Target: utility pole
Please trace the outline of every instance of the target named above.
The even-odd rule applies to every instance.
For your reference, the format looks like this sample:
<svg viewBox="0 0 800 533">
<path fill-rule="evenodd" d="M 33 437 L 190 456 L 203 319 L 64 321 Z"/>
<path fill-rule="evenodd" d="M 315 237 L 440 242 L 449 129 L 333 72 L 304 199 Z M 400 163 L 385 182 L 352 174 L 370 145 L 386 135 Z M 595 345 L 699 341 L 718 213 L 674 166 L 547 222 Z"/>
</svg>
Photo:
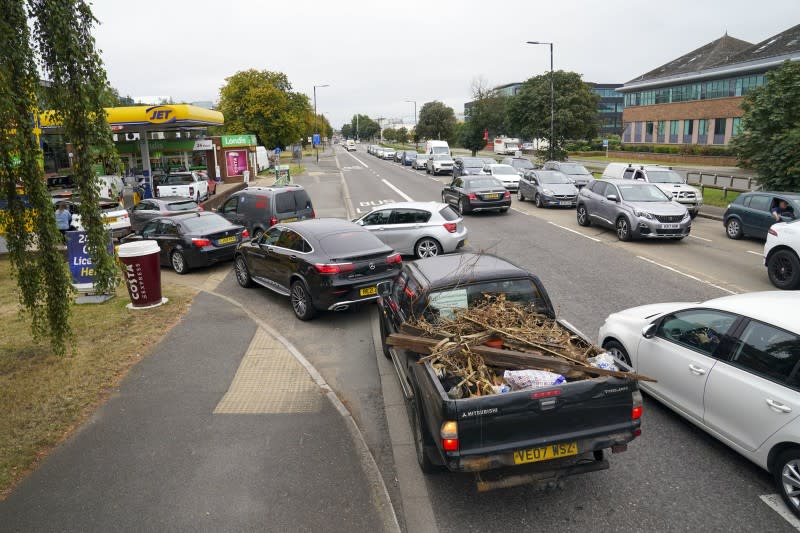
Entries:
<svg viewBox="0 0 800 533">
<path fill-rule="evenodd" d="M 414 100 L 405 100 L 405 102 L 412 103 L 414 104 L 414 128 L 415 146 L 415 150 L 418 150 L 418 143 L 416 139 L 418 139 L 418 136 L 416 131 L 417 127 L 417 102 Z"/>
<path fill-rule="evenodd" d="M 374 120 L 377 120 L 379 127 L 379 143 L 382 143 L 383 139 L 382 134 L 382 124 L 381 122 L 387 117 L 378 117 Z"/>
<path fill-rule="evenodd" d="M 314 135 L 318 135 L 317 120 L 316 87 L 328 87 L 331 85 L 325 84 L 321 85 L 314 85 L 313 88 L 314 113 Z M 318 147 L 317 143 L 313 143 L 315 137 L 312 137 L 312 142 L 314 145 L 316 153 L 316 158 L 317 164 L 319 161 L 319 154 Z"/>
<path fill-rule="evenodd" d="M 527 41 L 527 44 L 540 45 L 549 45 L 550 49 L 550 70 L 551 116 L 550 148 L 550 160 L 554 160 L 554 144 L 553 146 L 554 138 L 554 82 L 553 59 L 553 43 L 551 42 Z"/>
</svg>

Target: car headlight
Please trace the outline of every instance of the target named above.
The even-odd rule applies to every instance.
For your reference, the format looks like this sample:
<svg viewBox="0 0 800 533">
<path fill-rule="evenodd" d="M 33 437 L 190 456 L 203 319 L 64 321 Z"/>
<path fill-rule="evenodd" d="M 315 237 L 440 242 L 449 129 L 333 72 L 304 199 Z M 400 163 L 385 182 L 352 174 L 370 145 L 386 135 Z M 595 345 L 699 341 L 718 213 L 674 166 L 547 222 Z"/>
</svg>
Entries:
<svg viewBox="0 0 800 533">
<path fill-rule="evenodd" d="M 645 211 L 635 210 L 634 211 L 635 216 L 650 219 L 654 219 L 654 216 L 650 213 Z"/>
<path fill-rule="evenodd" d="M 683 217 L 683 220 L 689 219 L 690 218 L 690 214 L 687 209 Z"/>
<path fill-rule="evenodd" d="M 544 188 L 542 192 L 543 192 L 543 194 L 550 196 L 555 194 L 554 193 L 552 190 L 545 188 Z"/>
</svg>

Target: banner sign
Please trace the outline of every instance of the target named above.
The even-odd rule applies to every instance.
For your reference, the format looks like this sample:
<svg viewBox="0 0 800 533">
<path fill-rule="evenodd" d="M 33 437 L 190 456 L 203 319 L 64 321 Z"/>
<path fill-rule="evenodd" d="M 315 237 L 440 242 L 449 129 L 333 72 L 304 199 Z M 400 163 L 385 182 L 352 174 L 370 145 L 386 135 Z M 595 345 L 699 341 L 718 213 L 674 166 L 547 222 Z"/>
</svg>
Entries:
<svg viewBox="0 0 800 533">
<path fill-rule="evenodd" d="M 66 233 L 69 268 L 72 276 L 73 284 L 78 288 L 89 288 L 93 287 L 94 277 L 94 266 L 88 250 L 87 236 L 85 231 L 67 231 Z M 113 243 L 109 237 L 108 250 L 110 254 L 114 254 Z"/>
<path fill-rule="evenodd" d="M 221 144 L 223 147 L 238 146 L 256 146 L 256 139 L 255 135 L 247 134 L 243 134 L 241 135 L 225 135 L 221 136 Z"/>
<path fill-rule="evenodd" d="M 193 147 L 193 151 L 205 151 L 214 149 L 213 141 L 210 139 L 203 139 L 199 140 L 196 140 Z"/>
</svg>

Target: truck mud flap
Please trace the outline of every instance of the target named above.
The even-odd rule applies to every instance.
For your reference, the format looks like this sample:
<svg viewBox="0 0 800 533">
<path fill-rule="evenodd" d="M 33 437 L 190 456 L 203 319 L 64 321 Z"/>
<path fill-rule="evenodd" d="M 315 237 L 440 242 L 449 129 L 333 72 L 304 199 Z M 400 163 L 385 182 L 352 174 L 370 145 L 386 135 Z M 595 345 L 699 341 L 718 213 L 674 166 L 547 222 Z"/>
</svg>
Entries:
<svg viewBox="0 0 800 533">
<path fill-rule="evenodd" d="M 476 487 L 478 492 L 485 492 L 497 489 L 508 488 L 532 484 L 542 487 L 554 488 L 562 478 L 575 475 L 609 469 L 610 465 L 608 460 L 598 460 L 588 459 L 570 466 L 554 470 L 505 476 L 499 471 L 487 472 L 482 472 L 476 475 Z"/>
</svg>

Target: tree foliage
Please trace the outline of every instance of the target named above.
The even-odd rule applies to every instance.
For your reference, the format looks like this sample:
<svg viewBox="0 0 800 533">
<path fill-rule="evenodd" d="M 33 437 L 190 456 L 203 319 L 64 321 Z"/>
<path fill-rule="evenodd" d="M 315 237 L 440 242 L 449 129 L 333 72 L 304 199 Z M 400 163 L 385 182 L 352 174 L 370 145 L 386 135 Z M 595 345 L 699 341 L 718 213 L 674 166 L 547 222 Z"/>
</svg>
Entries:
<svg viewBox="0 0 800 533">
<path fill-rule="evenodd" d="M 358 114 L 359 115 L 354 115 L 351 121 L 351 127 L 357 139 L 372 139 L 376 137 L 380 131 L 380 127 L 377 122 L 366 115 Z"/>
<path fill-rule="evenodd" d="M 37 67 L 52 81 L 47 92 L 47 102 L 54 113 L 54 119 L 62 124 L 63 133 L 73 144 L 73 177 L 78 186 L 81 197 L 79 212 L 87 232 L 87 249 L 94 263 L 96 289 L 101 292 L 111 291 L 118 281 L 116 265 L 107 251 L 108 235 L 103 226 L 99 204 L 99 189 L 93 166 L 98 157 L 112 168 L 118 162 L 103 107 L 109 88 L 105 73 L 91 33 L 95 20 L 88 5 L 81 0 L 4 0 L 0 5 L 0 153 L 0 196 L 8 203 L 3 218 L 12 271 L 18 281 L 20 302 L 30 317 L 34 337 L 48 336 L 54 353 L 64 354 L 71 332 L 69 321 L 72 290 L 67 266 L 60 249 L 60 236 L 56 228 L 53 207 L 43 179 L 42 154 L 33 130 L 31 115 L 37 111 L 37 96 L 40 86 Z M 32 23 L 35 40 L 31 38 L 28 21 Z M 17 194 L 17 186 L 24 188 L 24 197 Z"/>
<path fill-rule="evenodd" d="M 389 142 L 395 142 L 396 140 L 396 136 L 397 132 L 398 131 L 393 128 L 383 128 L 382 133 L 383 139 Z"/>
<path fill-rule="evenodd" d="M 313 137 L 313 133 L 319 133 L 322 141 L 326 136 L 329 140 L 333 133 L 333 129 L 328 120 L 323 114 L 318 114 L 315 120 L 313 109 L 309 108 L 304 116 L 304 126 L 303 143 L 306 143 L 308 137 Z"/>
<path fill-rule="evenodd" d="M 438 101 L 424 103 L 420 111 L 416 130 L 419 137 L 429 139 L 452 139 L 455 129 L 456 120 L 453 109 Z"/>
<path fill-rule="evenodd" d="M 307 113 L 311 112 L 311 117 L 313 122 L 313 110 L 306 95 L 294 91 L 286 75 L 279 72 L 251 70 L 241 71 L 227 78 L 220 92 L 219 108 L 225 117 L 225 132 L 233 134 L 246 133 L 253 133 L 258 137 L 260 144 L 268 148 L 283 147 L 300 141 L 307 129 Z"/>
<path fill-rule="evenodd" d="M 493 89 L 489 88 L 488 83 L 482 78 L 476 78 L 472 84 L 472 100 L 465 125 L 460 131 L 459 141 L 466 148 L 472 150 L 473 157 L 478 150 L 484 149 L 487 143 L 486 136 L 489 140 L 507 131 L 506 122 L 506 109 L 508 98 L 497 94 Z"/>
<path fill-rule="evenodd" d="M 765 84 L 749 92 L 745 97 L 741 105 L 744 111 L 741 123 L 741 130 L 732 140 L 731 144 L 743 166 L 754 169 L 758 172 L 760 185 L 767 190 L 800 191 L 800 63 L 786 61 L 781 67 L 768 73 Z"/>
<path fill-rule="evenodd" d="M 409 136 L 407 128 L 403 127 L 399 127 L 401 128 L 396 129 L 395 138 L 396 141 L 400 143 L 406 143 L 408 139 Z"/>
<path fill-rule="evenodd" d="M 567 155 L 563 147 L 567 139 L 590 139 L 596 136 L 598 131 L 597 116 L 597 109 L 600 97 L 591 91 L 578 73 L 559 71 L 553 72 L 554 96 L 554 126 L 553 156 L 561 160 Z M 550 139 L 551 125 L 551 101 L 550 72 L 525 80 L 517 95 L 510 98 L 507 108 L 507 124 L 510 130 L 528 139 Z"/>
<path fill-rule="evenodd" d="M 346 139 L 353 139 L 355 138 L 355 134 L 354 130 L 351 126 L 350 124 L 344 124 L 341 128 L 340 132 L 342 136 Z"/>
</svg>

